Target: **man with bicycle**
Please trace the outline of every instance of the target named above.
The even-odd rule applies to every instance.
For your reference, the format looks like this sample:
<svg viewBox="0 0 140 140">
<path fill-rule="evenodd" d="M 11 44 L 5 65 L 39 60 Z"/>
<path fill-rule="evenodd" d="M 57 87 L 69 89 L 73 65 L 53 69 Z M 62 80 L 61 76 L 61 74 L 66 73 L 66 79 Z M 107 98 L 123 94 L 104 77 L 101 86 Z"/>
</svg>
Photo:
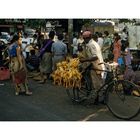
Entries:
<svg viewBox="0 0 140 140">
<path fill-rule="evenodd" d="M 100 88 L 103 83 L 103 71 L 101 70 L 105 70 L 104 64 L 99 65 L 99 63 L 103 62 L 103 59 L 100 47 L 92 38 L 92 33 L 90 31 L 87 31 L 83 32 L 83 37 L 85 45 L 84 46 L 83 51 L 83 55 L 84 57 L 79 60 L 83 63 L 82 66 L 84 68 L 88 67 L 91 63 L 93 67 L 94 68 L 90 71 L 91 81 L 92 79 L 92 84 L 94 87 L 95 91 L 96 91 Z"/>
</svg>

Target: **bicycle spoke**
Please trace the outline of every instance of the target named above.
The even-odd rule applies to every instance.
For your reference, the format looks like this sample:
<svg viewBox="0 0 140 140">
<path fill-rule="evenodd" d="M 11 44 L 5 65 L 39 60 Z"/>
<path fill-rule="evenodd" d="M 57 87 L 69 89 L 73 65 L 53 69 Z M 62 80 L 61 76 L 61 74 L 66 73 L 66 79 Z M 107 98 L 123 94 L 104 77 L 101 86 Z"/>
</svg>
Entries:
<svg viewBox="0 0 140 140">
<path fill-rule="evenodd" d="M 112 84 L 108 86 L 107 93 L 107 102 L 106 102 L 108 107 L 112 113 L 116 116 L 120 118 L 127 119 L 128 119 L 132 118 L 138 114 L 140 107 L 140 98 L 133 96 L 132 93 L 134 90 L 138 92 L 139 92 L 139 89 L 132 83 L 128 81 L 116 81 L 118 82 L 114 84 L 112 81 Z"/>
</svg>

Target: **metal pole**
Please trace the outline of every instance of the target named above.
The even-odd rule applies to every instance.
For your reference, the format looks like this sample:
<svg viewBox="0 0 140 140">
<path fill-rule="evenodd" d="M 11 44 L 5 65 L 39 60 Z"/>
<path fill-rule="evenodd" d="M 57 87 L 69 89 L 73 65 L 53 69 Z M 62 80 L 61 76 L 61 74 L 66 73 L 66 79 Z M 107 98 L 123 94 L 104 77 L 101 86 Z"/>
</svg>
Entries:
<svg viewBox="0 0 140 140">
<path fill-rule="evenodd" d="M 69 36 L 68 41 L 68 47 L 70 54 L 71 56 L 72 54 L 72 47 L 71 47 L 73 35 L 73 19 L 68 19 L 68 38 Z"/>
</svg>

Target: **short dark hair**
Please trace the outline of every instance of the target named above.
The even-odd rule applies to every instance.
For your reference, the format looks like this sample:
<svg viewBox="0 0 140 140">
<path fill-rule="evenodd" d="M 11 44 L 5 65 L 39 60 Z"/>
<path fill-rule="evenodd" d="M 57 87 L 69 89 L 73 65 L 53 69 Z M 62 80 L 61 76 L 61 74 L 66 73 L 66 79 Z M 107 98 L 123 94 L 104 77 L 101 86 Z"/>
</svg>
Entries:
<svg viewBox="0 0 140 140">
<path fill-rule="evenodd" d="M 63 40 L 63 34 L 58 34 L 58 40 Z"/>
<path fill-rule="evenodd" d="M 127 48 L 128 46 L 129 48 L 129 42 L 127 40 L 125 44 Z"/>
<path fill-rule="evenodd" d="M 34 34 L 33 37 L 36 38 L 37 38 L 37 34 Z"/>
<path fill-rule="evenodd" d="M 24 36 L 27 36 L 27 33 L 24 33 Z"/>
<path fill-rule="evenodd" d="M 118 33 L 114 33 L 115 38 L 116 36 L 116 40 L 117 40 L 121 39 L 120 35 Z"/>
<path fill-rule="evenodd" d="M 53 39 L 55 35 L 55 32 L 54 31 L 50 31 L 49 34 L 49 38 Z"/>
<path fill-rule="evenodd" d="M 99 37 L 102 37 L 102 33 L 100 31 L 98 34 Z"/>
<path fill-rule="evenodd" d="M 104 31 L 104 33 L 107 37 L 109 34 L 109 32 L 108 31 Z"/>
<path fill-rule="evenodd" d="M 114 37 L 115 35 L 117 38 L 118 34 L 119 33 L 114 33 Z"/>
<path fill-rule="evenodd" d="M 93 34 L 92 36 L 93 40 L 97 41 L 98 37 L 97 34 Z"/>
<path fill-rule="evenodd" d="M 73 33 L 73 37 L 77 37 L 77 34 L 75 33 Z"/>
<path fill-rule="evenodd" d="M 14 42 L 19 40 L 20 37 L 18 35 L 14 35 L 11 41 L 11 43 L 15 43 Z"/>
</svg>

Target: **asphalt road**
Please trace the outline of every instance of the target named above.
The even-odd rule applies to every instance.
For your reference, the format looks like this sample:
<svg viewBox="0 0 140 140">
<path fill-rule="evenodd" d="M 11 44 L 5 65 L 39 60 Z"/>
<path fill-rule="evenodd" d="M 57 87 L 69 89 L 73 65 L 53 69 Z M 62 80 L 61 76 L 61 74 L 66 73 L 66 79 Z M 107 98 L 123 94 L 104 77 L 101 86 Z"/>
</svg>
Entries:
<svg viewBox="0 0 140 140">
<path fill-rule="evenodd" d="M 33 93 L 34 94 L 30 96 L 26 96 L 23 94 L 16 96 L 14 94 L 14 86 L 13 86 L 11 81 L 5 81 L 0 83 L 4 83 L 4 85 L 0 85 L 0 121 L 121 121 L 121 120 L 113 116 L 107 108 L 106 106 L 101 104 L 97 105 L 88 106 L 88 107 L 82 105 L 74 104 L 70 101 L 68 97 L 64 88 L 62 87 L 54 86 L 51 81 L 46 81 L 48 82 L 42 85 L 37 83 L 37 82 L 30 79 L 30 88 Z M 137 116 L 137 117 L 132 120 L 140 120 L 140 115 Z"/>
</svg>

